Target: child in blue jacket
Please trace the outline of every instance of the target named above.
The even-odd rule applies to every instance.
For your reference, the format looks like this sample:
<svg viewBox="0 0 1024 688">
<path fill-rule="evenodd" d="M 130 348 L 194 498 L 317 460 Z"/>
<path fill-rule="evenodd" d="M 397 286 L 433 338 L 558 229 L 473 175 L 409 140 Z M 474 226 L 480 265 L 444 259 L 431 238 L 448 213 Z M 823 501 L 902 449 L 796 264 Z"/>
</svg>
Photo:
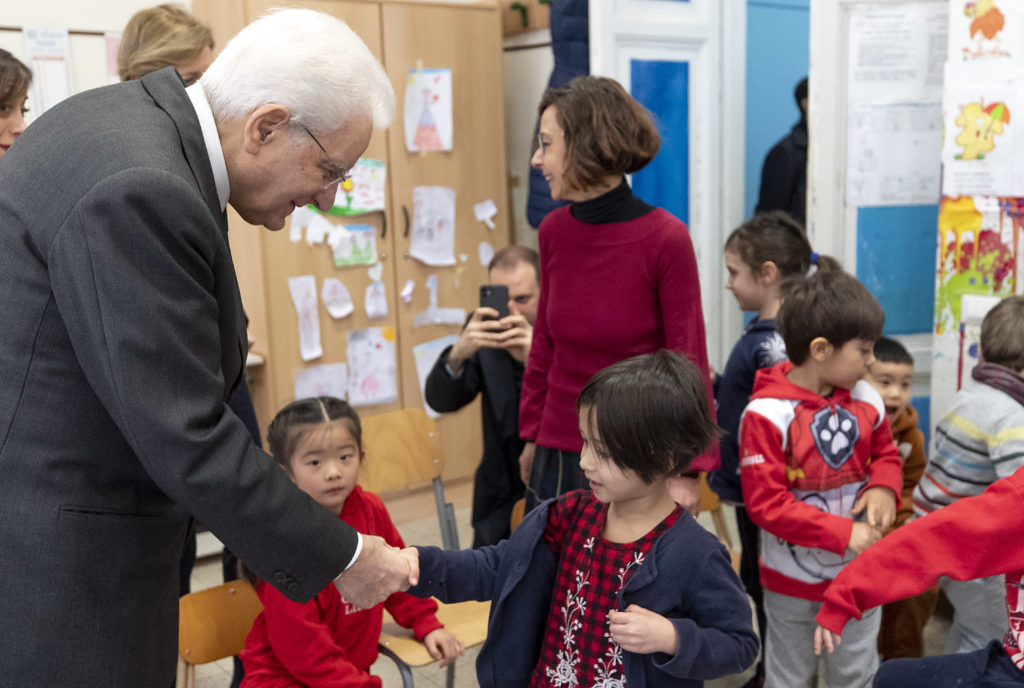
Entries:
<svg viewBox="0 0 1024 688">
<path fill-rule="evenodd" d="M 509 539 L 491 547 L 454 552 L 428 547 L 420 548 L 420 582 L 409 593 L 435 596 L 445 601 L 492 600 L 488 637 L 477 659 L 478 682 L 485 687 L 596 685 L 651 687 L 702 686 L 704 680 L 743 671 L 757 656 L 758 644 L 751 622 L 750 606 L 724 547 L 670 498 L 666 485 L 671 475 L 678 474 L 716 438 L 718 430 L 710 416 L 704 382 L 697 368 L 678 354 L 662 351 L 621 361 L 597 373 L 578 396 L 577 407 L 583 444 L 580 462 L 591 489 L 572 491 L 533 510 Z"/>
</svg>

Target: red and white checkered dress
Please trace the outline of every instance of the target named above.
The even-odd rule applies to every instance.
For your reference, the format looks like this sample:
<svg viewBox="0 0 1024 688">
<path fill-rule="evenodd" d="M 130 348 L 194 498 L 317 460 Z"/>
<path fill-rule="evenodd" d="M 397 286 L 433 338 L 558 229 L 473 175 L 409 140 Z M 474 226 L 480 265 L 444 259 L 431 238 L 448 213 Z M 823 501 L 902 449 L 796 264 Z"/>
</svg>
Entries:
<svg viewBox="0 0 1024 688">
<path fill-rule="evenodd" d="M 677 520 L 681 513 L 680 507 L 639 540 L 628 543 L 613 543 L 602 538 L 608 506 L 598 501 L 589 490 L 578 490 L 564 495 L 551 507 L 544 535 L 545 544 L 559 557 L 555 588 L 539 660 L 530 681 L 530 688 L 571 687 L 618 688 L 624 686 L 622 650 L 608 635 L 608 612 L 617 608 L 617 594 L 647 554 L 656 539 Z"/>
</svg>

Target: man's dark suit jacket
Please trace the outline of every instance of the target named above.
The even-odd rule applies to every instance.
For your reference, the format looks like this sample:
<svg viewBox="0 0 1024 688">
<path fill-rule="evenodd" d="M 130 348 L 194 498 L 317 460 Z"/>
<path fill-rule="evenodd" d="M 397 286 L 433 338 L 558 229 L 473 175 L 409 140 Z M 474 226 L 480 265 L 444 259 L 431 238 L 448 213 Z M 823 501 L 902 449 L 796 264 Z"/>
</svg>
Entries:
<svg viewBox="0 0 1024 688">
<path fill-rule="evenodd" d="M 241 303 L 213 175 L 197 117 L 177 74 L 169 68 L 135 81 L 89 91 L 62 102 L 33 123 L 0 162 L 0 494 L 0 684 L 16 686 L 164 686 L 173 676 L 177 647 L 178 564 L 186 533 L 187 514 L 194 514 L 252 568 L 296 601 L 310 600 L 344 568 L 355 550 L 355 532 L 299 491 L 269 457 L 254 446 L 248 430 L 225 403 L 243 373 L 246 339 Z"/>
<path fill-rule="evenodd" d="M 425 386 L 425 397 L 428 404 L 438 412 L 454 412 L 471 402 L 481 392 L 484 454 L 475 474 L 472 519 L 474 531 L 473 548 L 493 544 L 509 536 L 511 511 L 516 501 L 523 496 L 525 488 L 519 476 L 518 458 L 524 444 L 518 437 L 518 414 L 523 367 L 505 351 L 481 348 L 465 362 L 459 376 L 451 376 L 446 368 L 451 347 L 445 349 L 429 373 Z"/>
</svg>

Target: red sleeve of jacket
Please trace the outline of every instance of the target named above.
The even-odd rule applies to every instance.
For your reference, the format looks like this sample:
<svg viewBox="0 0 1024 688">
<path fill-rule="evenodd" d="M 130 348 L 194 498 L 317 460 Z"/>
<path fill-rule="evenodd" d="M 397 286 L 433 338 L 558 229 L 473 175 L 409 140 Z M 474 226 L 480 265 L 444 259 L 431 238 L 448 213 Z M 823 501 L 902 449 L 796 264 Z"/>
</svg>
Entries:
<svg viewBox="0 0 1024 688">
<path fill-rule="evenodd" d="M 420 599 L 403 592 L 396 592 L 389 596 L 383 604 L 398 624 L 413 631 L 417 639 L 421 640 L 429 633 L 443 626 L 435 616 L 438 606 L 433 598 Z M 368 513 L 369 519 L 372 523 L 369 534 L 378 535 L 392 546 L 404 549 L 405 543 L 393 523 L 382 500 L 374 493 L 362 491 Z"/>
<path fill-rule="evenodd" d="M 871 459 L 868 467 L 869 473 L 869 480 L 861 492 L 874 487 L 886 487 L 891 491 L 895 499 L 897 510 L 900 506 L 903 483 L 903 464 L 893 438 L 891 429 L 883 410 L 882 415 L 872 433 L 871 440 Z"/>
<path fill-rule="evenodd" d="M 546 326 L 547 299 L 549 288 L 545 285 L 540 291 L 537 313 L 533 327 L 531 347 L 521 385 L 521 394 L 519 418 L 519 434 L 521 439 L 534 443 L 539 433 L 547 387 L 547 379 L 553 356 L 553 344 Z M 541 275 L 548 274 L 548 253 L 544 222 L 538 231 L 538 238 L 540 251 Z"/>
<path fill-rule="evenodd" d="M 826 590 L 823 605 L 816 617 L 816 622 L 835 633 L 840 633 L 849 619 L 862 617 L 863 612 L 882 604 L 916 595 L 934 586 L 942 575 L 961 581 L 1024 569 L 1024 549 L 1017 544 L 1024 528 L 1024 469 L 1020 469 L 1011 476 L 996 482 L 980 495 L 961 499 L 922 518 L 915 519 L 871 546 L 843 568 Z"/>
<path fill-rule="evenodd" d="M 697 265 L 691 238 L 684 225 L 680 221 L 678 230 L 671 231 L 656 257 L 658 274 L 658 296 L 665 335 L 665 347 L 682 354 L 698 366 L 703 376 L 713 419 L 715 411 L 708 363 L 706 338 Z M 690 465 L 689 471 L 707 471 L 719 468 L 720 462 L 718 443 L 714 441 L 705 453 L 695 458 Z"/>
<path fill-rule="evenodd" d="M 853 523 L 852 519 L 827 513 L 796 499 L 789 490 L 786 469 L 787 464 L 780 430 L 767 418 L 751 410 L 749 405 L 741 421 L 740 440 L 740 455 L 741 477 L 744 500 L 751 519 L 762 529 L 790 543 L 806 547 L 815 547 L 839 554 L 845 553 L 850 537 Z"/>
<path fill-rule="evenodd" d="M 290 601 L 269 584 L 261 583 L 258 588 L 266 619 L 265 627 L 270 644 L 276 657 L 295 679 L 312 688 L 321 687 L 363 688 L 369 685 L 376 685 L 369 674 L 355 666 L 345 649 L 338 645 L 331 636 L 330 629 L 320 620 L 318 603 L 325 592 L 320 593 L 313 601 L 303 604 Z M 326 592 L 334 592 L 333 586 Z"/>
</svg>

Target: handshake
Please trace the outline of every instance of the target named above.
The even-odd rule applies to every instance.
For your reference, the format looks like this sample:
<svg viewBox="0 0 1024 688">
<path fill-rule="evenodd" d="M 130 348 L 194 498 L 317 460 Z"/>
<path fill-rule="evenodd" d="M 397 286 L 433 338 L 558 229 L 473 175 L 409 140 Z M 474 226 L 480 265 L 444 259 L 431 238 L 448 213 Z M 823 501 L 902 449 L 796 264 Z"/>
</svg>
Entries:
<svg viewBox="0 0 1024 688">
<path fill-rule="evenodd" d="M 362 548 L 357 559 L 334 580 L 334 584 L 345 600 L 363 609 L 367 609 L 385 600 L 394 592 L 407 590 L 410 586 L 418 583 L 419 575 L 419 563 L 417 549 L 410 547 L 400 549 L 389 545 L 380 537 L 363 534 L 362 539 Z"/>
</svg>

